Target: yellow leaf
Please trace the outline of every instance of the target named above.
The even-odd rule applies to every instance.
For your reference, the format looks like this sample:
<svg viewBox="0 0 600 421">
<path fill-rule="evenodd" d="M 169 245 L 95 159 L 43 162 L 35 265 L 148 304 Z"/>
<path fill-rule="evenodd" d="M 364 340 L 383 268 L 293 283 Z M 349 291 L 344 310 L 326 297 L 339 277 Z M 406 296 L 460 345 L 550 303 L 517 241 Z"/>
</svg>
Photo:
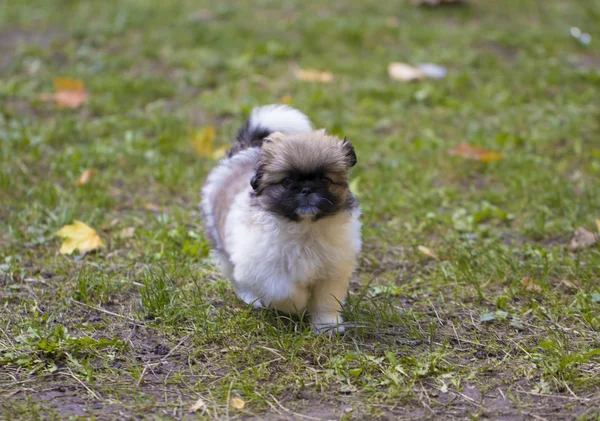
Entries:
<svg viewBox="0 0 600 421">
<path fill-rule="evenodd" d="M 198 410 L 202 410 L 203 412 L 206 410 L 207 406 L 203 399 L 201 398 L 200 398 L 188 409 L 188 413 L 194 413 L 198 411 Z"/>
<path fill-rule="evenodd" d="M 284 95 L 280 100 L 280 103 L 289 105 L 292 104 L 293 100 L 292 96 L 288 95 Z"/>
<path fill-rule="evenodd" d="M 79 178 L 76 183 L 77 186 L 81 186 L 88 183 L 92 177 L 96 174 L 97 170 L 92 168 L 91 169 L 87 169 L 83 172 Z"/>
<path fill-rule="evenodd" d="M 388 74 L 391 79 L 396 80 L 408 82 L 424 79 L 425 78 L 425 74 L 421 69 L 413 67 L 407 64 L 398 62 L 393 62 L 388 65 Z"/>
<path fill-rule="evenodd" d="M 239 398 L 232 398 L 230 402 L 232 408 L 239 409 L 245 408 L 244 407 L 246 402 Z"/>
<path fill-rule="evenodd" d="M 529 277 L 525 276 L 527 277 L 523 277 L 521 283 L 525 290 L 533 292 L 541 293 L 542 289 L 540 285 L 536 283 L 536 282 L 533 278 Z"/>
<path fill-rule="evenodd" d="M 88 98 L 88 94 L 85 88 L 83 81 L 75 79 L 65 78 L 57 78 L 53 81 L 56 93 L 50 94 L 42 94 L 38 97 L 44 101 L 54 101 L 59 108 L 77 108 L 86 103 Z"/>
<path fill-rule="evenodd" d="M 328 83 L 332 82 L 334 78 L 332 73 L 328 72 L 324 72 L 311 69 L 298 69 L 295 74 L 296 78 L 303 81 L 311 82 L 324 83 Z"/>
<path fill-rule="evenodd" d="M 430 257 L 438 261 L 439 261 L 439 259 L 437 255 L 432 251 L 428 248 L 423 246 L 418 246 L 418 250 L 422 253 L 429 257 Z"/>
<path fill-rule="evenodd" d="M 192 139 L 192 145 L 198 155 L 204 158 L 213 158 L 214 148 L 213 141 L 215 134 L 215 126 L 206 126 L 200 130 L 195 133 Z"/>
<path fill-rule="evenodd" d="M 504 155 L 500 153 L 488 150 L 482 147 L 474 146 L 462 143 L 457 145 L 451 149 L 447 151 L 449 155 L 460 156 L 464 158 L 469 159 L 475 160 L 486 163 L 500 161 L 504 159 Z"/>
<path fill-rule="evenodd" d="M 88 252 L 104 246 L 96 231 L 81 221 L 75 220 L 72 225 L 67 225 L 57 232 L 56 235 L 65 239 L 59 250 L 60 254 L 72 254 L 76 249 L 79 250 L 80 254 L 84 254 Z"/>
<path fill-rule="evenodd" d="M 596 224 L 598 232 L 600 232 L 600 219 L 596 219 Z"/>
<path fill-rule="evenodd" d="M 226 153 L 229 148 L 228 146 L 221 146 L 213 152 L 212 158 L 216 159 L 220 159 L 225 157 Z"/>
</svg>

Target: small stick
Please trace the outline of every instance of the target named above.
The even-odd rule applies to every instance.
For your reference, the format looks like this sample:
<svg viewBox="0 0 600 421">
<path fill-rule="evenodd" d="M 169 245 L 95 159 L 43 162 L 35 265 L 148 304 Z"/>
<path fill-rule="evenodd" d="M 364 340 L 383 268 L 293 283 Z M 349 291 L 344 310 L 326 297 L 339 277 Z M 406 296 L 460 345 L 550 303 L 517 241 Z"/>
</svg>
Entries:
<svg viewBox="0 0 600 421">
<path fill-rule="evenodd" d="M 102 399 L 91 389 L 84 383 L 78 378 L 74 375 L 70 367 L 68 367 L 69 373 L 64 373 L 62 374 L 67 374 L 71 376 L 72 377 L 84 387 L 95 399 L 100 400 Z"/>
<path fill-rule="evenodd" d="M 144 323 L 136 320 L 128 316 L 127 316 L 109 311 L 101 308 L 92 306 L 78 301 L 73 299 L 70 299 L 70 301 L 82 306 L 101 312 L 112 316 L 123 318 L 134 323 L 143 325 Z"/>
</svg>

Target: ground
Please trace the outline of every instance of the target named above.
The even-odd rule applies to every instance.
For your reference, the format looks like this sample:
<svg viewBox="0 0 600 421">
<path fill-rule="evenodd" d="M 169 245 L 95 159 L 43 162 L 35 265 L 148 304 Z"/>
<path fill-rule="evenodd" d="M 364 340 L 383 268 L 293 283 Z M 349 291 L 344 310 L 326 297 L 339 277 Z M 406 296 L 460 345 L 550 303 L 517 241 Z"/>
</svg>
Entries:
<svg viewBox="0 0 600 421">
<path fill-rule="evenodd" d="M 597 233 L 595 220 L 600 217 L 600 31 L 599 1 L 468 0 L 463 6 L 419 7 L 404 1 L 274 1 L 239 2 L 134 0 L 95 2 L 23 0 L 0 4 L 0 419 L 263 419 L 267 420 L 458 419 L 600 419 L 600 255 L 598 245 L 570 251 L 570 238 L 579 226 Z M 316 124 L 353 141 L 359 158 L 352 183 L 362 205 L 364 247 L 344 311 L 348 330 L 341 336 L 314 335 L 304 321 L 243 305 L 210 261 L 198 208 L 204 176 L 218 161 L 198 155 L 191 140 L 204 127 L 215 126 L 215 149 L 227 144 L 253 106 L 285 101 L 307 113 Z M 77 219 L 96 229 L 106 247 L 83 256 L 58 254 L 61 241 L 54 233 Z M 447 78 L 409 83 L 389 79 L 386 68 L 392 62 L 443 64 L 448 70 Z M 54 77 L 82 79 L 90 95 L 79 108 L 61 108 L 39 95 L 53 91 Z M 486 163 L 447 153 L 461 142 L 503 154 L 504 160 Z M 297 68 L 330 72 L 334 79 L 327 83 L 296 80 Z M 589 46 L 569 34 L 572 26 L 592 35 Z M 86 185 L 75 185 L 84 169 L 98 170 Z M 201 398 L 198 411 L 188 411 Z"/>
</svg>

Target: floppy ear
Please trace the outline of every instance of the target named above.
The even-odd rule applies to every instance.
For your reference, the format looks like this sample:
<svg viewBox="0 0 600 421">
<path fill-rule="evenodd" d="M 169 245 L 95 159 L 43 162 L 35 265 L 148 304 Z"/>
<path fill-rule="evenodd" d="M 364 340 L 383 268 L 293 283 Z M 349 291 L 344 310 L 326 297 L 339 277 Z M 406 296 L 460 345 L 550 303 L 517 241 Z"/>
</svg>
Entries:
<svg viewBox="0 0 600 421">
<path fill-rule="evenodd" d="M 260 183 L 264 170 L 263 164 L 259 165 L 256 171 L 252 177 L 250 181 L 250 184 L 254 191 L 256 191 L 259 187 Z"/>
<path fill-rule="evenodd" d="M 279 132 L 272 132 L 274 133 L 270 133 L 264 140 L 267 142 L 269 142 L 278 143 L 282 141 L 285 135 L 283 133 Z"/>
<path fill-rule="evenodd" d="M 352 167 L 357 164 L 357 159 L 355 151 L 353 145 L 349 142 L 345 136 L 342 142 L 342 147 L 344 151 L 347 158 L 348 166 L 348 167 Z"/>
</svg>

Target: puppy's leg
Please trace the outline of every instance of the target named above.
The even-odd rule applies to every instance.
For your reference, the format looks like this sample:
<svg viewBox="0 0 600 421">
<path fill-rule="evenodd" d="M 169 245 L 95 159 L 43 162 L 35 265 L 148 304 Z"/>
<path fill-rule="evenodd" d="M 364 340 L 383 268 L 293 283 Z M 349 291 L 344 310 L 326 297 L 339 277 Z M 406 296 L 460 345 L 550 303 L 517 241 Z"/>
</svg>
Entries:
<svg viewBox="0 0 600 421">
<path fill-rule="evenodd" d="M 340 313 L 341 305 L 344 301 L 346 297 L 350 274 L 346 277 L 336 277 L 317 282 L 314 286 L 308 308 L 311 315 L 311 322 L 313 329 L 316 333 L 327 333 L 334 334 L 338 332 L 340 333 L 344 331 L 344 327 L 340 325 L 343 321 Z"/>
<path fill-rule="evenodd" d="M 300 314 L 306 309 L 309 296 L 308 290 L 304 287 L 299 286 L 295 286 L 293 290 L 286 299 L 273 301 L 268 306 L 279 311 L 284 312 L 290 314 Z"/>
<path fill-rule="evenodd" d="M 235 290 L 237 296 L 246 304 L 251 305 L 255 308 L 262 308 L 263 306 L 262 300 L 248 288 L 246 288 L 236 285 Z"/>
</svg>

